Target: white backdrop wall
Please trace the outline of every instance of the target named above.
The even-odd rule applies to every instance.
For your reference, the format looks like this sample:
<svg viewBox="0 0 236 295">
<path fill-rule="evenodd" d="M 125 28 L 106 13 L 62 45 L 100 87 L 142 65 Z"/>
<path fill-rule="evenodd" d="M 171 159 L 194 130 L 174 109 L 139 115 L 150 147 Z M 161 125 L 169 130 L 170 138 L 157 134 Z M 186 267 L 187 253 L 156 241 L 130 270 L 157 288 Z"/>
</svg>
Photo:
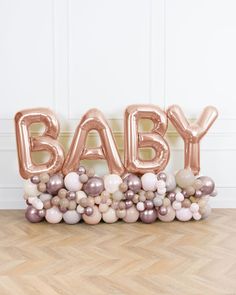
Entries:
<svg viewBox="0 0 236 295">
<path fill-rule="evenodd" d="M 214 207 L 236 207 L 236 186 L 235 182 L 236 150 L 236 116 L 235 112 L 236 100 L 236 2 L 232 0 L 6 0 L 0 0 L 0 161 L 1 165 L 0 178 L 0 208 L 23 208 L 22 191 L 22 181 L 18 174 L 13 117 L 17 110 L 41 106 L 50 108 L 56 112 L 61 122 L 61 139 L 67 147 L 82 114 L 91 107 L 98 107 L 105 113 L 113 129 L 121 154 L 123 150 L 123 110 L 129 104 L 148 103 L 157 104 L 164 108 L 174 103 L 181 105 L 188 117 L 192 119 L 196 118 L 203 107 L 209 104 L 217 106 L 220 112 L 219 118 L 207 136 L 202 140 L 201 151 L 202 173 L 212 176 L 216 180 L 219 190 L 219 196 L 211 201 Z M 171 125 L 166 134 L 171 147 L 171 159 L 167 170 L 175 170 L 183 167 L 183 147 L 182 140 Z M 97 162 L 97 168 L 101 173 L 104 167 Z"/>
</svg>

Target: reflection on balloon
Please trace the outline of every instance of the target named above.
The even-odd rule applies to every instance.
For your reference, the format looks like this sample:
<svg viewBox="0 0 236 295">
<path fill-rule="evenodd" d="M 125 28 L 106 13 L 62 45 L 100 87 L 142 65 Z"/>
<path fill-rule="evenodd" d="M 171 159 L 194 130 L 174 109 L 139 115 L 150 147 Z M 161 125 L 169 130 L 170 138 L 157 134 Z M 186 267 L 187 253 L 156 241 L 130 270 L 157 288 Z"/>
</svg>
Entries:
<svg viewBox="0 0 236 295">
<path fill-rule="evenodd" d="M 162 171 L 166 166 L 168 162 L 169 158 L 169 147 L 167 143 L 163 137 L 167 129 L 168 124 L 167 119 L 166 113 L 158 107 L 153 105 L 131 105 L 126 108 L 125 115 L 125 120 L 124 124 L 125 128 L 124 132 L 125 154 L 125 166 L 128 172 L 137 173 L 142 173 L 149 172 L 153 171 L 158 172 Z M 148 119 L 152 121 L 154 126 L 150 132 L 138 132 L 138 124 L 140 119 Z M 142 160 L 139 155 L 139 148 L 152 148 L 155 152 L 153 159 L 149 160 Z"/>
<path fill-rule="evenodd" d="M 22 110 L 15 115 L 15 125 L 16 137 L 18 156 L 19 168 L 21 176 L 26 179 L 43 172 L 50 172 L 51 175 L 59 171 L 62 167 L 64 159 L 64 151 L 62 147 L 57 140 L 60 130 L 59 123 L 54 114 L 54 113 L 47 109 L 43 108 L 36 108 L 34 109 Z M 50 159 L 46 163 L 42 164 L 35 164 L 32 158 L 32 153 L 37 151 L 46 151 L 51 155 Z M 45 130 L 41 136 L 33 137 L 30 134 L 29 127 L 34 123 L 43 123 L 45 126 Z"/>
</svg>

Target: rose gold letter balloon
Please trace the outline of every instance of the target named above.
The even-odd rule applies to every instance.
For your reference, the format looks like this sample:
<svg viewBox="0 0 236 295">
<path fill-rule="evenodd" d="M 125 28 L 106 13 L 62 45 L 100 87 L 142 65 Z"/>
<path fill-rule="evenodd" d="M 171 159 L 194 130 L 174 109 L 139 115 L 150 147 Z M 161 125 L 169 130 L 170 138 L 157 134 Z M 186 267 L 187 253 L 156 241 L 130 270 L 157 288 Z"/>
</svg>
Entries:
<svg viewBox="0 0 236 295">
<path fill-rule="evenodd" d="M 168 123 L 166 114 L 159 107 L 151 105 L 131 105 L 126 108 L 125 114 L 125 129 L 124 133 L 125 139 L 125 165 L 128 172 L 139 173 L 144 173 L 150 171 L 158 172 L 164 169 L 168 163 L 169 157 L 169 147 L 167 143 L 163 137 L 167 129 Z M 139 119 L 148 119 L 152 121 L 154 125 L 153 129 L 149 132 L 138 132 L 138 123 Z M 140 159 L 139 154 L 139 148 L 151 148 L 155 151 L 155 155 L 153 159 L 149 160 L 144 160 Z"/>
<path fill-rule="evenodd" d="M 15 120 L 16 138 L 18 154 L 19 165 L 20 173 L 23 178 L 28 178 L 32 176 L 43 172 L 47 172 L 52 174 L 60 170 L 62 167 L 64 159 L 64 152 L 62 147 L 57 140 L 58 135 L 60 129 L 59 124 L 54 114 L 50 110 L 43 108 L 39 108 L 35 109 L 31 109 L 25 110 L 18 112 L 15 116 Z M 49 152 L 51 156 L 48 162 L 41 164 L 35 164 L 32 159 L 31 153 L 38 151 L 45 151 Z M 34 123 L 43 123 L 45 126 L 45 130 L 42 136 L 34 137 L 30 137 L 29 126 Z"/>
<path fill-rule="evenodd" d="M 184 141 L 185 147 L 185 168 L 190 168 L 196 176 L 200 170 L 200 141 L 204 135 L 205 135 L 216 119 L 218 115 L 218 112 L 216 108 L 212 106 L 209 106 L 205 108 L 198 119 L 194 123 L 189 123 L 180 107 L 176 105 L 168 107 L 167 113 L 172 123 L 180 134 Z"/>
<path fill-rule="evenodd" d="M 63 173 L 66 174 L 71 171 L 75 171 L 79 166 L 80 159 L 88 159 L 92 160 L 101 159 L 106 159 L 107 161 L 110 172 L 113 173 L 121 174 L 125 171 L 119 155 L 117 149 L 112 133 L 105 118 L 101 112 L 96 109 L 91 109 L 83 116 L 77 128 L 69 151 L 64 164 L 63 169 Z M 96 130 L 99 134 L 101 141 L 101 147 L 93 148 L 85 148 L 86 139 L 88 134 L 90 130 Z"/>
</svg>

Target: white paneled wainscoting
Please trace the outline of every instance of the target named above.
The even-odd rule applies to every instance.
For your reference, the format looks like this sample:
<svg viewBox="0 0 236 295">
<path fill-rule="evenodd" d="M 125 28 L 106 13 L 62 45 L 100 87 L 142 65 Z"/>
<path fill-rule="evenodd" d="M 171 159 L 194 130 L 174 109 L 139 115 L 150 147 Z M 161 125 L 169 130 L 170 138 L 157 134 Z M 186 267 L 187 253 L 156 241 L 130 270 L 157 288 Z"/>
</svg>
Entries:
<svg viewBox="0 0 236 295">
<path fill-rule="evenodd" d="M 205 105 L 216 105 L 219 111 L 219 117 L 201 143 L 201 161 L 202 173 L 211 176 L 216 181 L 219 193 L 211 202 L 213 207 L 236 207 L 236 185 L 235 178 L 236 156 L 236 89 L 235 85 L 236 69 L 236 2 L 232 0 L 33 0 L 0 0 L 0 164 L 0 208 L 21 208 L 25 207 L 22 195 L 22 180 L 19 176 L 14 131 L 14 115 L 18 110 L 35 107 L 47 107 L 55 111 L 61 123 L 61 133 L 60 140 L 68 148 L 76 126 L 83 113 L 92 107 L 97 107 L 106 115 L 113 130 L 121 154 L 123 154 L 123 113 L 126 106 L 130 104 L 148 103 L 156 104 L 165 109 L 172 104 L 180 104 L 189 119 L 196 118 Z M 183 167 L 183 141 L 170 123 L 166 137 L 171 147 L 171 159 L 166 170 L 173 171 Z M 98 161 L 95 166 L 99 174 L 106 171 L 105 164 Z M 90 134 L 90 141 L 96 140 L 96 134 Z"/>
</svg>

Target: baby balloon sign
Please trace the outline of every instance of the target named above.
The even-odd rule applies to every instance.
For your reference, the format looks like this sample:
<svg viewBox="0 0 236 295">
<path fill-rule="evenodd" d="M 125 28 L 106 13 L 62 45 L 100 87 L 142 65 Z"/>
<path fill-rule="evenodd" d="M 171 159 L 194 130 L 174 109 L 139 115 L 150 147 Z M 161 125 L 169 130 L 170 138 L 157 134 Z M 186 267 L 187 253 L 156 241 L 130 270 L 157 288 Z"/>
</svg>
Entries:
<svg viewBox="0 0 236 295">
<path fill-rule="evenodd" d="M 156 105 L 130 105 L 125 109 L 124 130 L 124 145 L 125 159 L 123 164 L 120 158 L 115 140 L 107 121 L 102 112 L 96 109 L 92 109 L 85 113 L 80 122 L 76 130 L 68 153 L 64 160 L 64 153 L 63 148 L 57 139 L 60 131 L 59 123 L 52 111 L 43 108 L 23 110 L 16 114 L 15 119 L 16 136 L 19 161 L 20 173 L 23 178 L 28 178 L 34 175 L 44 172 L 51 174 L 61 171 L 65 174 L 69 172 L 74 171 L 79 167 L 80 160 L 85 159 L 95 160 L 96 159 L 106 159 L 110 172 L 122 175 L 126 172 L 138 173 L 142 174 L 146 172 L 158 172 L 164 170 L 169 160 L 170 153 L 168 144 L 164 137 L 167 129 L 169 118 L 183 139 L 185 144 L 185 168 L 191 168 L 196 175 L 200 170 L 200 141 L 207 132 L 217 117 L 218 113 L 215 107 L 209 106 L 205 108 L 199 118 L 194 123 L 189 123 L 180 107 L 175 105 L 168 108 L 167 113 L 162 110 Z M 88 133 L 92 130 L 96 130 L 100 136 L 101 142 L 101 146 L 94 148 L 86 148 L 86 140 Z M 51 156 L 47 163 L 36 165 L 32 160 L 31 153 L 37 151 L 44 151 L 48 151 Z M 30 137 L 29 128 L 32 123 L 42 123 L 45 127 L 45 131 L 41 136 L 35 137 Z M 140 159 L 138 149 L 151 147 L 155 152 L 154 158 L 150 160 L 144 160 Z M 153 123 L 153 128 L 148 132 L 138 132 L 138 122 L 142 119 L 150 119 Z"/>
</svg>

